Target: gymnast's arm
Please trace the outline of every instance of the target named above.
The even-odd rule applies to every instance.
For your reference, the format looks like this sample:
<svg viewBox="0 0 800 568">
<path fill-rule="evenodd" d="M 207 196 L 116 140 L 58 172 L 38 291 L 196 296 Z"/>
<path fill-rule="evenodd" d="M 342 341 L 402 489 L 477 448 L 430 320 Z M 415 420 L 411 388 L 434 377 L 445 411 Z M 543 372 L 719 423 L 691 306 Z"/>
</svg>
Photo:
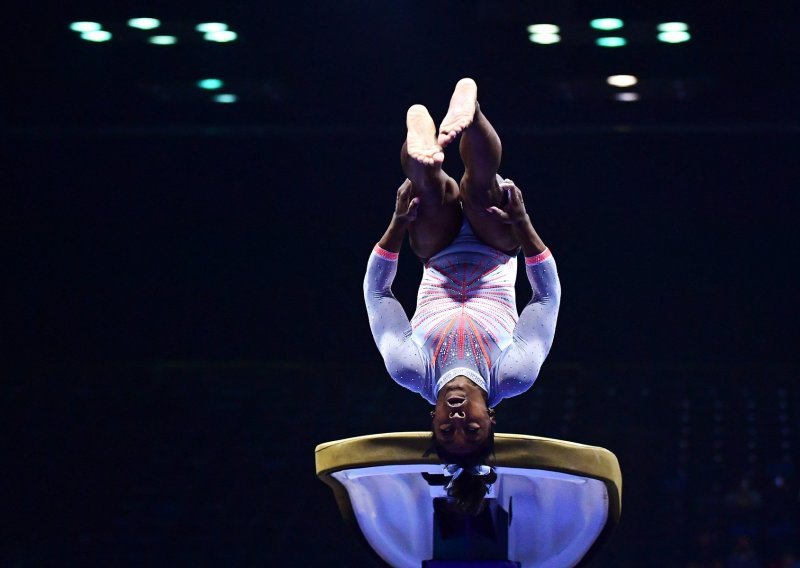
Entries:
<svg viewBox="0 0 800 568">
<path fill-rule="evenodd" d="M 522 312 L 514 330 L 512 342 L 503 352 L 497 362 L 496 373 L 500 395 L 498 400 L 520 394 L 530 388 L 535 380 L 553 342 L 560 301 L 561 290 L 555 260 L 536 232 L 525 208 L 520 190 L 508 179 L 499 186 L 508 193 L 507 205 L 502 209 L 492 207 L 488 212 L 510 224 L 519 241 L 525 256 L 527 276 L 532 289 L 532 298 Z"/>
<path fill-rule="evenodd" d="M 398 255 L 408 226 L 415 218 L 418 205 L 418 199 L 410 199 L 410 183 L 407 179 L 398 192 L 396 211 L 388 228 L 373 250 L 368 263 L 364 284 L 364 294 L 371 331 L 389 373 L 396 382 L 412 391 L 421 393 L 426 383 L 426 365 L 420 349 L 412 339 L 412 329 L 408 318 L 402 306 L 392 293 L 391 286 L 396 273 Z"/>
</svg>

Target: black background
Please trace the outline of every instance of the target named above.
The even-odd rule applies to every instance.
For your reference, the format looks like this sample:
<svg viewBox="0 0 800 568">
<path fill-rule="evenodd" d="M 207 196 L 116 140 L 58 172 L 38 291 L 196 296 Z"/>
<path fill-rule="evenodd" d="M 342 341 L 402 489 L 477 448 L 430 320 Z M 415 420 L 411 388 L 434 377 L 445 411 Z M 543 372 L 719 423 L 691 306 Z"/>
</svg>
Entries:
<svg viewBox="0 0 800 568">
<path fill-rule="evenodd" d="M 407 106 L 423 102 L 440 121 L 457 78 L 475 77 L 482 107 L 505 143 L 502 172 L 522 187 L 536 226 L 557 259 L 564 295 L 555 344 L 533 391 L 500 407 L 500 429 L 606 446 L 620 457 L 626 482 L 623 524 L 598 566 L 678 565 L 685 561 L 697 512 L 671 514 L 668 479 L 678 471 L 695 481 L 680 495 L 688 504 L 698 500 L 714 466 L 701 449 L 680 466 L 674 446 L 680 401 L 689 400 L 702 418 L 719 395 L 734 405 L 792 385 L 796 363 L 795 218 L 797 210 L 798 72 L 792 62 L 798 51 L 789 9 L 685 4 L 472 2 L 231 3 L 226 5 L 27 7 L 13 31 L 2 115 L 5 357 L 8 523 L 1 559 L 13 566 L 72 565 L 369 565 L 369 558 L 345 532 L 328 490 L 313 477 L 313 445 L 345 436 L 426 428 L 424 404 L 389 381 L 369 332 L 360 291 L 367 255 L 391 216 L 394 192 L 402 180 L 398 157 Z M 619 14 L 644 31 L 665 19 L 688 19 L 695 40 L 670 47 L 644 38 L 617 52 L 592 46 L 588 18 Z M 123 22 L 139 14 L 161 17 L 180 37 L 178 46 L 149 46 Z M 411 315 L 421 266 L 405 248 L 394 290 Z M 241 37 L 235 44 L 211 45 L 198 40 L 193 23 L 211 19 L 227 20 Z M 66 26 L 76 18 L 108 22 L 116 37 L 108 45 L 83 43 Z M 242 98 L 234 105 L 213 104 L 192 83 L 205 76 L 222 76 Z M 618 71 L 641 77 L 641 101 L 617 103 L 603 78 Z M 524 27 L 539 20 L 560 22 L 565 42 L 544 48 L 528 43 Z M 461 163 L 453 147 L 444 167 L 458 178 Z M 528 301 L 527 281 L 519 278 L 519 303 Z M 735 456 L 738 438 L 729 430 L 727 444 Z M 566 420 L 565 399 L 579 408 Z M 691 435 L 705 439 L 701 418 Z M 729 462 L 724 483 L 739 473 Z"/>
</svg>

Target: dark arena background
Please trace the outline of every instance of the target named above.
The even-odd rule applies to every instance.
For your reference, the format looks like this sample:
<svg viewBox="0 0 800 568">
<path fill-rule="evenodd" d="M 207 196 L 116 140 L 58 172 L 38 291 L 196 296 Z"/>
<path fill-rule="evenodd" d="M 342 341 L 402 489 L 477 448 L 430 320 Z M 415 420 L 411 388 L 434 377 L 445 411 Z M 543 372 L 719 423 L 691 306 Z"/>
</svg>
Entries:
<svg viewBox="0 0 800 568">
<path fill-rule="evenodd" d="M 504 140 L 503 172 L 521 187 L 537 228 L 557 259 L 564 294 L 555 342 L 534 389 L 498 408 L 498 430 L 559 438 L 608 448 L 619 457 L 624 479 L 622 520 L 594 567 L 796 567 L 800 561 L 800 401 L 796 279 L 800 122 L 800 47 L 797 5 L 778 2 L 600 2 L 499 0 L 246 2 L 19 3 L 7 16 L 2 114 L 3 229 L 2 518 L 1 566 L 372 566 L 372 558 L 341 522 L 331 491 L 314 476 L 314 446 L 325 441 L 357 435 L 429 428 L 428 405 L 390 380 L 369 332 L 361 288 L 367 257 L 389 220 L 402 176 L 398 157 L 408 105 L 423 102 L 439 122 L 458 78 L 476 78 L 481 106 Z M 411 315 L 422 268 L 404 247 L 394 290 Z M 444 168 L 459 177 L 462 167 L 455 147 L 448 149 Z M 196 31 L 198 23 L 225 22 L 228 35 Z M 557 34 L 533 36 L 529 25 L 557 24 Z M 595 18 L 620 18 L 619 29 L 592 28 Z M 526 304 L 531 291 L 523 275 L 518 280 L 518 303 Z M 636 84 L 609 85 L 614 75 L 633 75 Z M 685 23 L 659 39 L 659 23 Z M 622 37 L 625 46 L 598 46 L 603 37 Z"/>
</svg>

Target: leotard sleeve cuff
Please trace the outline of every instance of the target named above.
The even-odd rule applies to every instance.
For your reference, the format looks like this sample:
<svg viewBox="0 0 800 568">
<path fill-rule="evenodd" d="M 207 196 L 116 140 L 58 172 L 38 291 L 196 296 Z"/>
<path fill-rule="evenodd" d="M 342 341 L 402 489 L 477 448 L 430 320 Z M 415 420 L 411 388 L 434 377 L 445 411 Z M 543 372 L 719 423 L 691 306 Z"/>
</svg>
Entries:
<svg viewBox="0 0 800 568">
<path fill-rule="evenodd" d="M 535 265 L 545 261 L 553 255 L 551 253 L 548 247 L 542 252 L 537 255 L 529 257 L 525 257 L 525 262 L 527 266 Z"/>
<path fill-rule="evenodd" d="M 376 244 L 373 250 L 375 254 L 386 260 L 393 261 L 397 261 L 399 253 L 390 252 L 382 248 Z"/>
</svg>

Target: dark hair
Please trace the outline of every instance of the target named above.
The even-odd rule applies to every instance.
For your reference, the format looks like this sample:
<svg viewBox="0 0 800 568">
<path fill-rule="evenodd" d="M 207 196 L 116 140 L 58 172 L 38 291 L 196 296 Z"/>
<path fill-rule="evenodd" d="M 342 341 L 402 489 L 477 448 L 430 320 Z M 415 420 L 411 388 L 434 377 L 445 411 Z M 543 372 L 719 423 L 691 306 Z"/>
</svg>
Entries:
<svg viewBox="0 0 800 568">
<path fill-rule="evenodd" d="M 493 467 L 488 475 L 473 475 L 467 470 L 475 466 L 485 465 L 494 450 L 494 431 L 490 429 L 486 441 L 473 452 L 466 454 L 459 454 L 447 451 L 439 442 L 433 433 L 433 449 L 442 462 L 449 465 L 454 464 L 465 469 L 463 473 L 453 480 L 447 492 L 449 498 L 455 512 L 469 516 L 474 516 L 480 513 L 483 508 L 484 497 L 488 491 L 490 485 L 496 481 L 497 475 Z"/>
</svg>

